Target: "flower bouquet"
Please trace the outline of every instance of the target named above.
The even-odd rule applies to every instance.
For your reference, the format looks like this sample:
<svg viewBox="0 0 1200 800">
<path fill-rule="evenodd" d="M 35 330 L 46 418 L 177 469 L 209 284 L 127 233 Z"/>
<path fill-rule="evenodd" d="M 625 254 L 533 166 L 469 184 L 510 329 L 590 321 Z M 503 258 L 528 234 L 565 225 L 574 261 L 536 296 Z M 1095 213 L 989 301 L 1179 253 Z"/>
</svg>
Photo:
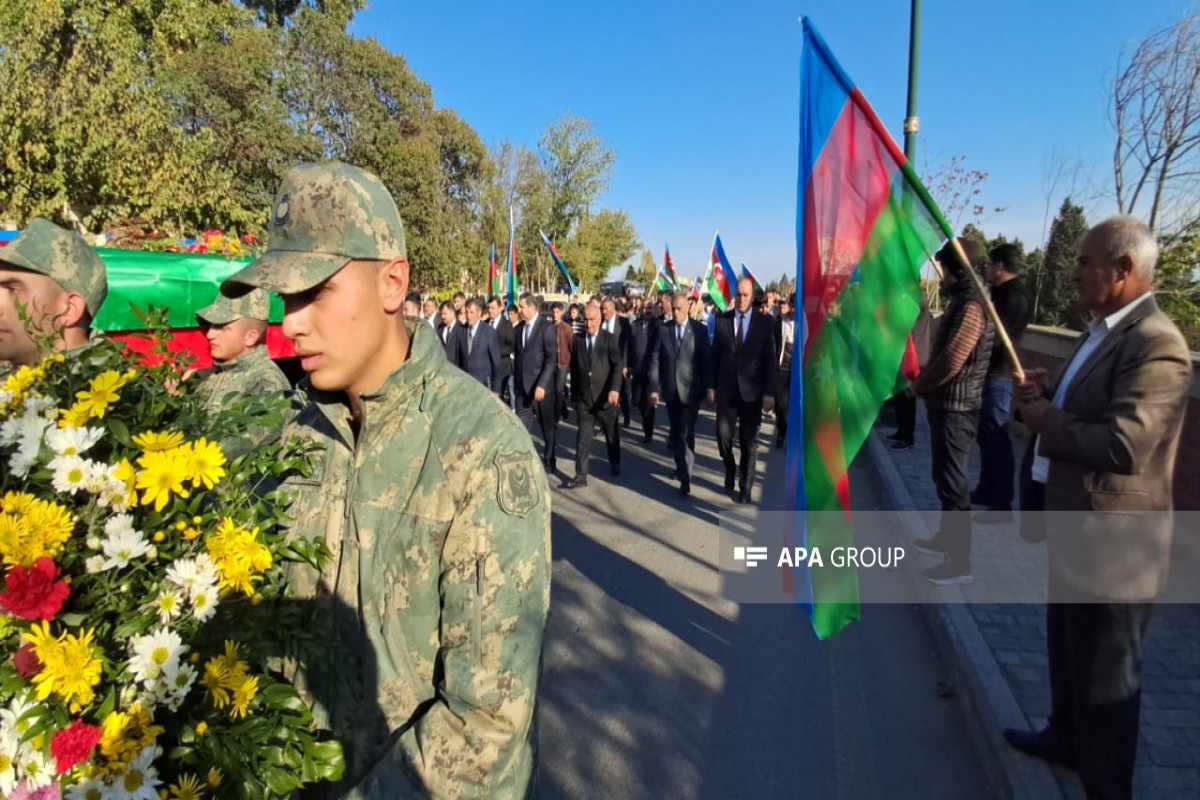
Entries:
<svg viewBox="0 0 1200 800">
<path fill-rule="evenodd" d="M 286 501 L 274 490 L 288 473 L 307 469 L 307 453 L 288 443 L 259 444 L 240 458 L 227 454 L 221 443 L 281 426 L 286 400 L 244 399 L 212 416 L 178 378 L 183 368 L 162 345 L 151 360 L 138 360 L 116 342 L 97 341 L 76 352 L 52 355 L 0 378 L 0 556 L 4 571 L 0 599 L 0 793 L 7 797 L 123 798 L 286 797 L 310 782 L 340 779 L 344 763 L 338 742 L 323 741 L 295 687 L 280 675 L 282 663 L 298 664 L 320 649 L 300 625 L 288 625 L 288 565 L 320 566 L 324 545 L 286 542 L 278 524 L 286 519 Z"/>
</svg>

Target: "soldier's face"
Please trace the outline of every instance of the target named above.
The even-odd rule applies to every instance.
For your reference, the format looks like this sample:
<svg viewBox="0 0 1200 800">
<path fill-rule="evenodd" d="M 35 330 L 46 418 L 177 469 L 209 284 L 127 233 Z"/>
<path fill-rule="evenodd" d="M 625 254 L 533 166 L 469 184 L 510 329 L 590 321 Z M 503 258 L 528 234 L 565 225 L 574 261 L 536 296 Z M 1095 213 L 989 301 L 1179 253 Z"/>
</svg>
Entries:
<svg viewBox="0 0 1200 800">
<path fill-rule="evenodd" d="M 216 362 L 224 362 L 238 358 L 248 352 L 257 340 L 256 332 L 252 330 L 252 325 L 244 319 L 238 319 L 222 325 L 202 324 L 201 328 L 209 344 L 212 357 Z"/>
<path fill-rule="evenodd" d="M 395 350 L 402 347 L 402 325 L 394 316 L 400 311 L 407 288 L 407 264 L 399 260 L 393 264 L 403 264 L 404 280 L 388 281 L 389 268 L 374 262 L 352 262 L 325 282 L 303 293 L 283 296 L 285 308 L 283 333 L 294 342 L 300 364 L 315 388 L 325 391 L 343 391 L 354 397 L 377 390 L 395 367 Z"/>
<path fill-rule="evenodd" d="M 28 365 L 36 362 L 40 354 L 34 337 L 53 335 L 55 328 L 55 320 L 66 311 L 67 294 L 52 278 L 25 270 L 9 267 L 0 263 L 0 361 L 6 360 L 16 365 Z M 21 318 L 20 308 L 24 310 L 25 320 Z"/>
</svg>

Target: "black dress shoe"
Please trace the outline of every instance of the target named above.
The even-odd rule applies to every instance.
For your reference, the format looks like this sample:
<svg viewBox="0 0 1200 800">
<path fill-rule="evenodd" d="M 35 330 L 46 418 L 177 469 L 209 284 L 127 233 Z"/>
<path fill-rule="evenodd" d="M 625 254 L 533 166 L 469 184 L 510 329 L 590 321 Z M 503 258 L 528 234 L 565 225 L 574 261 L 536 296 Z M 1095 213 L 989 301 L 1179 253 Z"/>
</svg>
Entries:
<svg viewBox="0 0 1200 800">
<path fill-rule="evenodd" d="M 680 484 L 679 490 L 680 494 L 685 497 L 690 495 L 690 482 L 685 481 Z"/>
<path fill-rule="evenodd" d="M 652 442 L 653 436 L 652 434 L 646 434 L 643 438 L 643 443 L 648 445 Z"/>
<path fill-rule="evenodd" d="M 733 492 L 735 479 L 733 472 L 727 472 L 725 477 L 724 486 L 725 492 Z"/>
<path fill-rule="evenodd" d="M 621 469 L 619 464 L 614 464 L 610 466 L 610 472 L 611 476 L 616 477 L 621 474 Z"/>
<path fill-rule="evenodd" d="M 1007 742 L 1013 747 L 1022 753 L 1073 769 L 1075 768 L 1073 755 L 1059 736 L 1053 733 L 1048 728 L 1038 732 L 1013 729 L 1004 729 L 1003 734 Z"/>
<path fill-rule="evenodd" d="M 564 488 L 569 489 L 581 488 L 587 486 L 587 476 L 576 476 L 567 483 Z"/>
</svg>

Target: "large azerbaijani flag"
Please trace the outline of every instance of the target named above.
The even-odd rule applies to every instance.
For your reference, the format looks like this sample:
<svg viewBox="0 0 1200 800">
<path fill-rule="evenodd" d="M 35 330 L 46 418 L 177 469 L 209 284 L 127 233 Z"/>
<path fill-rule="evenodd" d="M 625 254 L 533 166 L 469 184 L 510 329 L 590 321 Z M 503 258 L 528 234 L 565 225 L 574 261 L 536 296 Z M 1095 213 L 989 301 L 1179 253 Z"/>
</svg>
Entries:
<svg viewBox="0 0 1200 800">
<path fill-rule="evenodd" d="M 724 311 L 731 307 L 738 277 L 725 255 L 718 231 L 714 237 L 714 242 L 711 250 L 705 278 L 706 287 L 715 305 L 720 311 Z"/>
<path fill-rule="evenodd" d="M 911 167 L 854 83 L 847 76 L 807 17 L 803 22 L 797 228 L 798 294 L 804 325 L 796 325 L 796 352 L 803 352 L 803 370 L 792 370 L 787 450 L 788 507 L 808 512 L 796 530 L 797 544 L 826 551 L 853 544 L 848 467 L 864 442 L 883 402 L 894 393 L 899 369 L 919 308 L 921 267 L 952 232 Z M 823 638 L 834 634 L 859 617 L 857 572 L 854 568 L 798 570 L 794 587 L 798 600 L 808 606 L 814 631 Z"/>
</svg>

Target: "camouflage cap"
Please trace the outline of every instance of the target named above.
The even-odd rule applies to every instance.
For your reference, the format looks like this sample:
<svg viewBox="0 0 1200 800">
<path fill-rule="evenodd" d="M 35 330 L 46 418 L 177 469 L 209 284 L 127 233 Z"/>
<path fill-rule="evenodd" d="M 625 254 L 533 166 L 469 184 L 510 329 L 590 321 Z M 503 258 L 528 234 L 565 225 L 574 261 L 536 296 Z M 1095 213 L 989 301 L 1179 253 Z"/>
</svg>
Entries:
<svg viewBox="0 0 1200 800">
<path fill-rule="evenodd" d="M 106 267 L 99 255 L 77 234 L 62 228 L 44 219 L 34 219 L 8 246 L 0 250 L 0 261 L 50 277 L 67 291 L 77 293 L 84 298 L 88 310 L 94 319 L 107 295 Z"/>
<path fill-rule="evenodd" d="M 270 297 L 264 290 L 256 289 L 235 299 L 220 293 L 213 304 L 197 312 L 196 316 L 199 321 L 215 325 L 224 325 L 241 318 L 263 321 L 269 321 L 270 307 Z"/>
<path fill-rule="evenodd" d="M 341 162 L 331 161 L 296 166 L 285 176 L 275 200 L 269 223 L 267 252 L 250 265 L 228 279 L 223 286 L 225 292 L 232 295 L 246 292 L 246 287 L 257 287 L 285 294 L 304 292 L 330 278 L 351 260 L 389 260 L 406 257 L 404 228 L 396 205 L 387 189 L 377 177 L 359 168 Z"/>
</svg>

